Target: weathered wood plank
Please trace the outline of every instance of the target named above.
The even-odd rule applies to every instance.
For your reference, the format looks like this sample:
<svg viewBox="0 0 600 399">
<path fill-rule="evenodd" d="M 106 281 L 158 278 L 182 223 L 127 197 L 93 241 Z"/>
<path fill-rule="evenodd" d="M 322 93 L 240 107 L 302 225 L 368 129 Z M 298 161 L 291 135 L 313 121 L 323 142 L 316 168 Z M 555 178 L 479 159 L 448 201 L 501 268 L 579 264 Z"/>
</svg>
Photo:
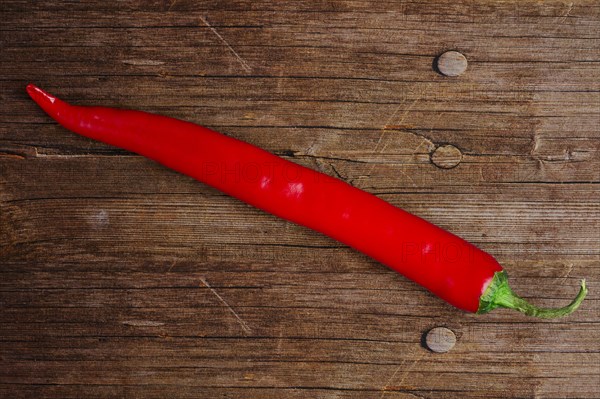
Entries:
<svg viewBox="0 0 600 399">
<path fill-rule="evenodd" d="M 437 1 L 203 1 L 39 2 L 4 0 L 1 7 L 0 132 L 0 397 L 81 397 L 440 398 L 597 397 L 600 387 L 599 293 L 600 260 L 600 7 L 596 1 L 505 1 L 480 3 Z M 586 276 L 591 292 L 579 311 L 566 319 L 539 321 L 503 310 L 477 317 L 452 308 L 411 282 L 362 255 L 307 229 L 278 220 L 140 157 L 74 135 L 57 126 L 25 96 L 24 85 L 31 80 L 74 103 L 135 108 L 200 123 L 346 181 L 456 233 L 493 254 L 508 269 L 515 291 L 541 306 L 560 306 L 571 299 L 579 279 Z M 467 72 L 456 78 L 443 77 L 433 69 L 434 58 L 446 50 L 459 50 L 469 61 Z M 422 347 L 422 335 L 437 325 L 453 329 L 458 341 L 450 352 L 436 355 Z M 436 167 L 431 155 L 440 146 L 453 145 L 460 154 L 459 165 L 449 170 Z"/>
</svg>

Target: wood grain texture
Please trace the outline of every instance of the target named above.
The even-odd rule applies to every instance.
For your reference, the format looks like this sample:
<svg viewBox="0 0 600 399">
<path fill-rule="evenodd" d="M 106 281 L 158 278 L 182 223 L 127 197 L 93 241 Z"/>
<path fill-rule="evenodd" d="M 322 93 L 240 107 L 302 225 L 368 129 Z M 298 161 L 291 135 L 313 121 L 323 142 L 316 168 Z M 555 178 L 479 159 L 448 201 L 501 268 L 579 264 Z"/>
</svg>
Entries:
<svg viewBox="0 0 600 399">
<path fill-rule="evenodd" d="M 600 395 L 600 50 L 600 5 L 595 1 L 244 1 L 128 1 L 46 2 L 3 0 L 1 5 L 0 124 L 0 396 L 15 398 L 111 397 L 178 398 L 594 398 Z M 265 214 L 138 156 L 73 135 L 51 121 L 26 95 L 24 87 L 30 81 L 74 103 L 134 108 L 197 122 L 342 179 L 464 237 L 495 256 L 510 273 L 515 291 L 543 306 L 561 306 L 574 296 L 579 278 L 587 278 L 590 294 L 579 311 L 567 318 L 542 322 L 503 310 L 479 317 L 453 309 L 421 288 L 370 259 L 320 235 Z M 447 78 L 434 71 L 434 59 L 447 50 L 458 50 L 469 59 L 469 69 L 461 77 Z M 423 334 L 439 325 L 455 332 L 458 342 L 449 353 L 432 353 L 422 345 Z M 461 151 L 460 164 L 450 169 L 438 168 L 430 158 L 437 148 L 448 144 Z"/>
</svg>

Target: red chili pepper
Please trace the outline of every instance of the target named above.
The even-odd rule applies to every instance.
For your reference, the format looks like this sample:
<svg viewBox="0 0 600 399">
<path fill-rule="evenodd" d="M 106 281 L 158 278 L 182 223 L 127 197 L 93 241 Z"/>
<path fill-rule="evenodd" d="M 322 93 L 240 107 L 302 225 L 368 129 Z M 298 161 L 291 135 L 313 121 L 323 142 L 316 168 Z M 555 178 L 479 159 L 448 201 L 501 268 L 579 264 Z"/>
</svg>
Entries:
<svg viewBox="0 0 600 399">
<path fill-rule="evenodd" d="M 81 135 L 143 155 L 265 211 L 320 232 L 368 255 L 423 286 L 456 307 L 471 312 L 484 313 L 498 307 L 512 308 L 531 316 L 550 318 L 566 315 L 577 309 L 587 293 L 584 279 L 577 296 L 571 304 L 561 309 L 543 309 L 535 307 L 513 293 L 508 285 L 506 273 L 493 257 L 460 238 L 420 218 L 395 207 L 373 195 L 358 189 L 340 180 L 288 161 L 247 143 L 188 122 L 144 112 L 101 107 L 87 107 L 70 105 L 32 85 L 27 85 L 27 92 L 42 109 L 64 127 Z"/>
</svg>

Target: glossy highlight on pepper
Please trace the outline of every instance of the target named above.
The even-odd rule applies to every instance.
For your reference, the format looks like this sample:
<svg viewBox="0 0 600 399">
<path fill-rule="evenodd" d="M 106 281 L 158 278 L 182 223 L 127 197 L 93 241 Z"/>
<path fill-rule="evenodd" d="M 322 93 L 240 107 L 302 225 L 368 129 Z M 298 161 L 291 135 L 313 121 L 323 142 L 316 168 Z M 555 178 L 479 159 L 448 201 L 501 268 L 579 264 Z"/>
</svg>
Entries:
<svg viewBox="0 0 600 399">
<path fill-rule="evenodd" d="M 343 181 L 286 160 L 250 144 L 192 123 L 145 112 L 103 107 L 88 107 L 71 105 L 30 84 L 26 89 L 33 100 L 50 116 L 67 129 L 84 136 L 143 155 L 269 213 L 320 232 L 373 258 L 419 284 L 454 306 L 469 312 L 484 313 L 498 307 L 511 308 L 532 316 L 547 318 L 563 316 L 572 312 L 581 304 L 587 292 L 584 280 L 577 296 L 569 305 L 559 309 L 540 309 L 520 298 L 509 288 L 505 271 L 492 256 L 464 240 L 371 194 L 356 188 Z"/>
</svg>

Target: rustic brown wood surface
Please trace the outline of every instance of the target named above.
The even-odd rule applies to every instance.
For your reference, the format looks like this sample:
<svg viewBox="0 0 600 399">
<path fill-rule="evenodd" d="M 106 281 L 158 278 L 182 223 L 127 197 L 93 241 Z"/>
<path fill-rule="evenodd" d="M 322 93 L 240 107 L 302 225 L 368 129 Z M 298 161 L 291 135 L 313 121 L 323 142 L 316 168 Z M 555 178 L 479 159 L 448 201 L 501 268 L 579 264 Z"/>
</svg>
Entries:
<svg viewBox="0 0 600 399">
<path fill-rule="evenodd" d="M 1 1 L 0 74 L 0 397 L 88 398 L 131 397 L 149 398 L 594 398 L 600 396 L 600 4 L 596 1 L 186 1 Z M 575 296 L 579 280 L 586 277 L 591 292 L 579 311 L 564 319 L 538 321 L 504 309 L 480 317 L 454 309 L 415 284 L 362 255 L 319 234 L 272 217 L 139 156 L 79 137 L 58 126 L 27 97 L 24 88 L 30 81 L 74 103 L 134 108 L 197 122 L 342 179 L 462 236 L 495 256 L 507 268 L 516 291 L 540 306 L 563 306 Z M 423 334 L 439 325 L 452 329 L 458 341 L 448 353 L 434 353 L 425 348 Z M 458 77 L 447 77 L 436 71 L 435 58 L 449 49 L 467 57 L 468 69 Z"/>
</svg>

